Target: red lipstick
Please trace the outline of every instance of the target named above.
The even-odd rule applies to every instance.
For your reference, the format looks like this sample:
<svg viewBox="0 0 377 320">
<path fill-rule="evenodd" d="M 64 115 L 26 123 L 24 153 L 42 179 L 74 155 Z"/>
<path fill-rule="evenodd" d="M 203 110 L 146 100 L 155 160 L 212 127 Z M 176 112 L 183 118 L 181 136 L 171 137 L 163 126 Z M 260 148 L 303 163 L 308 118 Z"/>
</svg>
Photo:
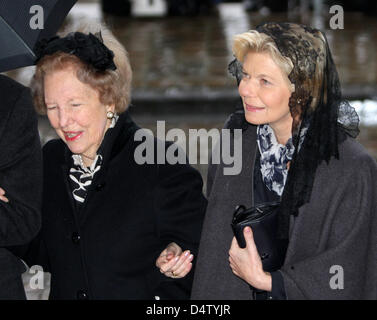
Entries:
<svg viewBox="0 0 377 320">
<path fill-rule="evenodd" d="M 81 136 L 83 132 L 64 132 L 64 136 L 67 142 L 68 141 L 73 141 L 77 140 Z"/>
</svg>

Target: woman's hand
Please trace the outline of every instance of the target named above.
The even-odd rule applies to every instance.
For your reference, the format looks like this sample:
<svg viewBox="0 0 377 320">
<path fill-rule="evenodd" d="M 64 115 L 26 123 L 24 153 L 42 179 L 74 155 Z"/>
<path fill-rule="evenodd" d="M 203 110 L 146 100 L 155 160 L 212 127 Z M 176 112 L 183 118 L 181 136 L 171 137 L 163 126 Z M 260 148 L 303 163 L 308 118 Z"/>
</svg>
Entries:
<svg viewBox="0 0 377 320">
<path fill-rule="evenodd" d="M 192 267 L 193 256 L 188 249 L 182 253 L 182 249 L 176 243 L 172 242 L 162 251 L 159 257 L 156 261 L 156 265 L 165 276 L 172 278 L 181 278 L 187 275 L 190 271 Z"/>
<path fill-rule="evenodd" d="M 0 200 L 5 202 L 8 203 L 9 201 L 10 200 L 6 197 L 5 196 L 5 190 L 1 188 L 0 189 Z"/>
<path fill-rule="evenodd" d="M 272 289 L 272 280 L 271 275 L 263 270 L 263 266 L 255 244 L 252 231 L 250 227 L 247 227 L 243 230 L 246 243 L 246 247 L 244 249 L 240 248 L 237 241 L 234 236 L 232 242 L 229 252 L 229 258 L 230 266 L 234 274 L 242 279 L 255 288 L 260 290 L 271 291 Z"/>
</svg>

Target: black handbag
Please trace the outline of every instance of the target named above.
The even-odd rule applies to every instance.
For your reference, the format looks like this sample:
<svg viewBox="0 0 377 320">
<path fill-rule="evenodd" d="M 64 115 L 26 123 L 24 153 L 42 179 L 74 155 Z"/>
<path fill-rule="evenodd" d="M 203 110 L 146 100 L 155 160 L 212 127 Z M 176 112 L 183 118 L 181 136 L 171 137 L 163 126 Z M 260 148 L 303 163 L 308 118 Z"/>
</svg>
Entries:
<svg viewBox="0 0 377 320">
<path fill-rule="evenodd" d="M 264 271 L 270 272 L 278 270 L 283 264 L 285 256 L 285 250 L 282 249 L 281 241 L 277 239 L 278 214 L 280 202 L 269 202 L 247 209 L 243 205 L 237 206 L 234 212 L 231 227 L 240 247 L 245 249 L 246 245 L 243 233 L 244 228 L 248 226 L 252 228 L 254 239 L 257 249 L 262 261 Z"/>
</svg>

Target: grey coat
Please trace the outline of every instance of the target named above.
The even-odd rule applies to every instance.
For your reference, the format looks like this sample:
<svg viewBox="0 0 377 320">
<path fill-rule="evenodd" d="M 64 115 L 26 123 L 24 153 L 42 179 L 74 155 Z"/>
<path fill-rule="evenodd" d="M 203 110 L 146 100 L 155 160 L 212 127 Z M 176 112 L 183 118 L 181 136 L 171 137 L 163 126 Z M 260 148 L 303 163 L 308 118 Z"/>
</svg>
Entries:
<svg viewBox="0 0 377 320">
<path fill-rule="evenodd" d="M 348 137 L 339 147 L 339 160 L 332 158 L 329 163 L 321 163 L 317 170 L 310 202 L 301 207 L 296 218 L 291 215 L 289 244 L 285 261 L 280 271 L 283 277 L 287 299 L 377 299 L 377 163 L 358 142 Z M 253 299 L 248 284 L 233 274 L 229 266 L 228 255 L 233 235 L 230 224 L 234 208 L 240 204 L 250 207 L 253 203 L 253 170 L 256 151 L 256 126 L 248 125 L 242 135 L 242 170 L 239 175 L 227 176 L 223 174 L 224 164 L 210 165 L 207 184 L 208 206 L 203 227 L 191 299 L 222 299 L 226 300 Z M 229 120 L 225 127 L 232 128 Z"/>
</svg>

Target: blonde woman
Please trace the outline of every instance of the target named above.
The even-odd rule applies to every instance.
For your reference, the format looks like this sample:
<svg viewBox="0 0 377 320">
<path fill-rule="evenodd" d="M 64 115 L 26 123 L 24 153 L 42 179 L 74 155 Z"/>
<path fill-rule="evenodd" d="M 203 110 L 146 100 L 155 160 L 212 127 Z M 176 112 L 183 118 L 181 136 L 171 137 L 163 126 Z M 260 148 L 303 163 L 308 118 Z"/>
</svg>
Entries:
<svg viewBox="0 0 377 320">
<path fill-rule="evenodd" d="M 342 99 L 339 80 L 325 35 L 320 31 L 306 26 L 290 23 L 265 23 L 251 31 L 235 36 L 233 50 L 236 59 L 230 64 L 230 71 L 237 78 L 239 95 L 242 101 L 242 110 L 231 115 L 225 126 L 230 129 L 242 129 L 242 172 L 236 176 L 224 176 L 223 171 L 224 164 L 210 166 L 208 176 L 208 206 L 204 223 L 192 293 L 192 299 L 377 299 L 377 244 L 377 217 L 376 213 L 377 185 L 377 163 L 354 138 L 358 132 L 358 117 L 352 107 Z M 276 201 L 281 202 L 278 211 L 277 246 L 285 256 L 283 264 L 270 272 L 265 271 L 254 240 L 253 231 L 248 226 L 244 230 L 247 248 L 240 248 L 229 225 L 235 208 L 239 204 L 248 207 Z"/>
</svg>

